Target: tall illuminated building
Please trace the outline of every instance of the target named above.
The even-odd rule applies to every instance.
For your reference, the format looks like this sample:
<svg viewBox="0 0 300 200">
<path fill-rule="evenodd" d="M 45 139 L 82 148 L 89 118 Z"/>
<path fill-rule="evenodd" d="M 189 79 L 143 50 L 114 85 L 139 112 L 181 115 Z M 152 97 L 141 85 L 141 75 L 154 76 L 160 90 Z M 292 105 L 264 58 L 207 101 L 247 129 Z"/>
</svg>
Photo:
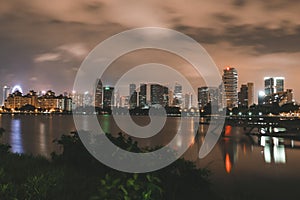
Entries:
<svg viewBox="0 0 300 200">
<path fill-rule="evenodd" d="M 94 105 L 93 104 L 93 98 L 92 94 L 91 94 L 87 91 L 86 91 L 83 96 L 83 107 L 86 107 Z"/>
<path fill-rule="evenodd" d="M 247 108 L 252 105 L 253 105 L 254 101 L 254 84 L 252 83 L 248 83 L 246 84 L 242 84 L 240 90 L 240 92 L 238 94 L 238 100 L 239 98 L 238 106 L 240 107 Z"/>
<path fill-rule="evenodd" d="M 175 101 L 174 105 L 177 106 L 182 106 L 183 100 L 182 85 L 181 85 L 177 83 L 176 82 L 174 89 L 174 103 Z"/>
<path fill-rule="evenodd" d="M 129 87 L 129 96 L 131 96 L 136 90 L 136 84 L 130 84 Z"/>
<path fill-rule="evenodd" d="M 254 104 L 254 83 L 247 83 L 248 91 L 248 106 L 250 106 Z"/>
<path fill-rule="evenodd" d="M 133 109 L 133 108 L 137 107 L 137 95 L 136 88 L 136 84 L 130 84 L 129 87 L 129 107 Z"/>
<path fill-rule="evenodd" d="M 150 88 L 150 93 L 151 105 L 160 104 L 162 106 L 167 106 L 169 103 L 169 97 L 168 99 L 169 92 L 168 87 L 163 86 L 158 84 L 151 84 Z"/>
<path fill-rule="evenodd" d="M 98 108 L 102 107 L 102 96 L 103 90 L 102 86 L 103 88 L 102 81 L 99 79 L 97 79 L 95 87 L 95 93 L 94 91 L 95 99 L 95 107 L 100 107 Z"/>
<path fill-rule="evenodd" d="M 209 103 L 213 103 L 211 104 L 217 105 L 218 103 L 218 89 L 215 87 L 210 87 L 204 86 L 206 87 L 202 87 L 198 88 L 198 102 L 199 108 L 203 108 Z"/>
<path fill-rule="evenodd" d="M 114 87 L 111 87 L 107 86 L 103 88 L 103 108 L 111 108 L 111 106 L 114 106 Z"/>
<path fill-rule="evenodd" d="M 264 79 L 265 89 L 265 93 L 266 95 L 270 95 L 275 93 L 284 92 L 284 77 L 265 77 Z"/>
<path fill-rule="evenodd" d="M 223 97 L 225 105 L 227 108 L 231 109 L 238 106 L 238 90 L 237 92 L 238 86 L 238 74 L 236 69 L 235 68 L 227 67 L 222 71 L 224 72 L 223 77 L 224 93 Z"/>
<path fill-rule="evenodd" d="M 79 93 L 75 91 L 71 91 L 73 92 L 70 94 L 69 93 L 69 97 L 71 97 L 72 101 L 72 109 L 75 109 L 79 107 L 83 107 L 84 101 L 84 94 Z M 40 97 L 46 94 L 43 92 L 41 92 L 38 96 Z"/>
<path fill-rule="evenodd" d="M 191 93 L 188 93 L 184 95 L 184 108 L 190 109 L 193 105 L 193 97 Z"/>
<path fill-rule="evenodd" d="M 138 89 L 140 89 L 139 94 L 139 107 L 143 107 L 147 106 L 147 84 L 140 84 L 140 88 Z"/>
<path fill-rule="evenodd" d="M 259 91 L 258 96 L 258 105 L 263 105 L 264 103 L 264 102 L 266 95 L 264 91 Z"/>
<path fill-rule="evenodd" d="M 5 102 L 5 100 L 6 100 L 10 93 L 10 87 L 8 86 L 4 86 L 3 89 L 2 104 L 3 106 Z"/>
</svg>

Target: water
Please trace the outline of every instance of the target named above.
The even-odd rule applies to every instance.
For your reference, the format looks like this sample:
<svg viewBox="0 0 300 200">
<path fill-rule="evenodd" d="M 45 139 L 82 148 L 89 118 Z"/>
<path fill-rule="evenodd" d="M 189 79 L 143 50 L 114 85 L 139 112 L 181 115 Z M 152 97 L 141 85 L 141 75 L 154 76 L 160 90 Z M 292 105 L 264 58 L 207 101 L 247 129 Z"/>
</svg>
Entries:
<svg viewBox="0 0 300 200">
<path fill-rule="evenodd" d="M 7 144 L 11 145 L 11 151 L 15 153 L 24 153 L 49 157 L 52 152 L 61 152 L 61 148 L 53 142 L 55 139 L 59 139 L 61 135 L 70 133 L 70 131 L 75 131 L 75 127 L 73 121 L 72 116 L 60 115 L 54 115 L 56 116 L 48 115 L 0 115 L 0 127 L 4 128 L 5 132 L 1 138 L 1 142 Z"/>
<path fill-rule="evenodd" d="M 241 128 L 227 126 L 225 132 L 227 137 L 222 137 L 209 155 L 203 159 L 198 159 L 198 153 L 204 138 L 208 125 L 200 125 L 199 130 L 199 136 L 195 140 L 192 134 L 194 126 L 191 123 L 191 132 L 186 134 L 185 141 L 189 142 L 191 146 L 188 151 L 184 154 L 185 158 L 195 162 L 198 167 L 208 167 L 212 172 L 211 179 L 213 183 L 213 189 L 218 192 L 227 196 L 240 196 L 240 199 L 293 199 L 300 196 L 300 191 L 297 187 L 300 182 L 300 142 L 294 140 L 272 137 L 247 136 Z M 52 151 L 61 152 L 61 147 L 53 143 L 53 140 L 59 139 L 62 134 L 68 134 L 76 129 L 71 115 L 0 115 L 0 126 L 6 130 L 1 139 L 1 143 L 7 143 L 12 146 L 11 151 L 18 153 L 26 153 L 49 157 Z M 177 132 L 180 118 L 168 118 L 166 125 L 160 133 L 148 139 L 139 139 L 139 146 L 163 145 L 169 142 Z M 115 126 L 110 116 L 100 116 L 99 119 L 101 126 L 105 132 L 109 132 L 116 135 L 120 132 L 119 128 Z M 138 125 L 147 125 L 150 120 L 146 117 L 135 117 L 134 120 Z M 180 146 L 183 140 L 178 140 L 176 144 Z"/>
</svg>

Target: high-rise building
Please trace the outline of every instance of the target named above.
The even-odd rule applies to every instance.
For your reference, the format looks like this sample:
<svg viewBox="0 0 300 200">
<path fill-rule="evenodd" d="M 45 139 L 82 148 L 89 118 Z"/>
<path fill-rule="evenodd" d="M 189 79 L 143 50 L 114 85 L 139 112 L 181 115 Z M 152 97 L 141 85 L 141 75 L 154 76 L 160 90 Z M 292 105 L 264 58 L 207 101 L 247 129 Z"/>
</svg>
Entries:
<svg viewBox="0 0 300 200">
<path fill-rule="evenodd" d="M 83 107 L 88 107 L 93 105 L 93 98 L 92 94 L 91 94 L 87 91 L 86 91 L 83 96 Z"/>
<path fill-rule="evenodd" d="M 174 99 L 173 101 L 175 106 L 182 106 L 183 100 L 182 85 L 181 85 L 177 83 L 175 83 L 174 92 Z"/>
<path fill-rule="evenodd" d="M 293 90 L 291 89 L 287 89 L 286 92 L 286 97 L 287 103 L 290 103 L 294 101 L 293 96 Z"/>
<path fill-rule="evenodd" d="M 208 87 L 201 87 L 199 88 L 198 89 L 198 106 L 199 108 L 203 108 L 208 104 L 209 100 L 209 98 Z"/>
<path fill-rule="evenodd" d="M 130 84 L 129 87 L 129 96 L 131 96 L 136 90 L 136 84 Z"/>
<path fill-rule="evenodd" d="M 83 107 L 84 101 L 84 94 L 79 93 L 75 91 L 71 91 L 73 92 L 68 96 L 71 97 L 72 101 L 72 109 L 75 109 L 79 107 Z M 40 94 L 38 96 L 40 97 L 44 95 Z"/>
<path fill-rule="evenodd" d="M 8 86 L 4 86 L 3 89 L 2 104 L 3 107 L 5 102 L 5 101 L 8 97 L 10 93 L 10 87 Z"/>
<path fill-rule="evenodd" d="M 259 91 L 258 96 L 258 105 L 263 105 L 264 104 L 264 100 L 266 96 L 265 92 L 263 91 Z"/>
<path fill-rule="evenodd" d="M 169 94 L 168 95 L 169 101 L 168 105 L 170 106 L 174 106 L 175 105 L 174 102 L 174 94 L 172 90 L 169 90 Z"/>
<path fill-rule="evenodd" d="M 103 108 L 111 108 L 111 106 L 114 106 L 114 87 L 111 87 L 107 86 L 103 88 Z"/>
<path fill-rule="evenodd" d="M 119 106 L 123 108 L 130 108 L 129 101 L 129 96 L 120 96 L 120 101 L 119 99 L 120 103 Z"/>
<path fill-rule="evenodd" d="M 199 108 L 203 108 L 209 103 L 214 103 L 212 104 L 217 105 L 218 103 L 218 89 L 215 87 L 205 87 L 207 86 L 198 88 L 198 102 Z"/>
<path fill-rule="evenodd" d="M 169 95 L 168 87 L 163 86 L 158 84 L 151 84 L 150 89 L 150 97 L 151 105 L 160 104 L 162 106 L 167 106 L 169 102 L 168 93 Z"/>
<path fill-rule="evenodd" d="M 239 103 L 238 101 L 238 107 L 242 107 L 247 108 L 248 106 L 248 89 L 247 85 L 243 84 L 242 83 L 240 90 L 240 92 L 238 94 Z"/>
<path fill-rule="evenodd" d="M 165 106 L 169 106 L 169 98 L 170 100 L 169 95 L 169 88 L 165 86 L 163 86 L 163 105 Z"/>
<path fill-rule="evenodd" d="M 266 77 L 264 78 L 265 88 L 265 94 L 268 95 L 269 95 L 280 92 L 284 92 L 284 77 Z"/>
<path fill-rule="evenodd" d="M 147 106 L 147 84 L 140 84 L 139 100 L 139 107 L 143 107 Z"/>
<path fill-rule="evenodd" d="M 137 107 L 137 98 L 136 85 L 134 84 L 130 84 L 129 87 L 129 107 L 132 109 L 136 107 Z"/>
<path fill-rule="evenodd" d="M 95 107 L 100 107 L 98 108 L 102 107 L 102 102 L 103 88 L 102 81 L 99 79 L 96 80 L 95 90 L 94 95 L 95 93 Z"/>
<path fill-rule="evenodd" d="M 187 93 L 189 94 L 185 94 L 184 108 L 190 109 L 193 105 L 193 97 L 191 93 Z"/>
<path fill-rule="evenodd" d="M 254 83 L 247 83 L 248 91 L 248 107 L 254 104 Z"/>
<path fill-rule="evenodd" d="M 237 71 L 235 68 L 227 67 L 222 71 L 224 72 L 223 76 L 224 92 L 223 99 L 224 97 L 224 102 L 227 108 L 231 109 L 238 106 L 238 90 L 237 92 L 238 86 L 238 76 Z"/>
<path fill-rule="evenodd" d="M 238 106 L 241 107 L 247 108 L 253 104 L 254 98 L 254 84 L 252 83 L 247 83 L 247 86 L 246 84 L 242 84 L 240 90 L 240 92 L 238 93 L 238 97 L 239 103 L 238 101 Z"/>
</svg>

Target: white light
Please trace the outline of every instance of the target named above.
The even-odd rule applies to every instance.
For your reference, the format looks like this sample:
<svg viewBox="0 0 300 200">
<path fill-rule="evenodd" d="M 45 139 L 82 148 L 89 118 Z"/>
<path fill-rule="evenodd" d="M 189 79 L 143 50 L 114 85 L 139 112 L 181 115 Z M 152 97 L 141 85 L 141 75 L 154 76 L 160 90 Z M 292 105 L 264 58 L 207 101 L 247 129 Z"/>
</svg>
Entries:
<svg viewBox="0 0 300 200">
<path fill-rule="evenodd" d="M 12 90 L 12 94 L 13 93 L 16 91 L 20 91 L 19 92 L 23 93 L 22 88 L 21 89 L 20 85 L 15 85 Z"/>
<path fill-rule="evenodd" d="M 266 137 L 264 136 L 261 137 L 260 145 L 264 147 L 266 146 Z M 260 131 L 263 133 L 265 133 L 263 129 Z"/>
<path fill-rule="evenodd" d="M 286 160 L 285 149 L 284 145 L 280 145 L 278 146 L 274 146 L 273 148 L 274 162 L 277 163 L 284 163 L 282 164 L 286 163 Z"/>
<path fill-rule="evenodd" d="M 265 96 L 265 92 L 263 91 L 259 91 L 259 96 Z"/>
<path fill-rule="evenodd" d="M 264 148 L 264 158 L 266 163 L 271 163 L 271 150 L 269 145 L 266 145 Z"/>
</svg>

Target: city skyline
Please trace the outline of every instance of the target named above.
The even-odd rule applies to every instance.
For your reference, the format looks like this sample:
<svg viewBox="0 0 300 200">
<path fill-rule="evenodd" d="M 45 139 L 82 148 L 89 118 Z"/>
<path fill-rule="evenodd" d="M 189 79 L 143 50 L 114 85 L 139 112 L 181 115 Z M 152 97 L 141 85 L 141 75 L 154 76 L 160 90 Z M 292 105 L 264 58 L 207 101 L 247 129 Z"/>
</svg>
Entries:
<svg viewBox="0 0 300 200">
<path fill-rule="evenodd" d="M 108 108 L 112 106 L 133 108 L 138 107 L 147 107 L 159 104 L 163 106 L 177 106 L 187 108 L 197 107 L 203 109 L 209 102 L 220 109 L 224 109 L 226 107 L 230 110 L 234 108 L 248 108 L 254 104 L 260 105 L 277 103 L 281 106 L 285 104 L 294 102 L 294 96 L 293 89 L 287 89 L 284 87 L 285 83 L 285 77 L 264 77 L 264 91 L 254 91 L 254 83 L 249 82 L 240 85 L 242 86 L 238 90 L 238 72 L 235 68 L 227 67 L 223 69 L 222 84 L 217 87 L 199 86 L 194 94 L 186 91 L 182 85 L 175 81 L 172 88 L 169 84 L 147 83 L 143 82 L 135 83 L 131 83 L 126 86 L 128 93 L 122 94 L 114 86 L 103 85 L 101 79 L 97 79 L 92 92 L 87 91 L 83 93 L 79 93 L 75 91 L 69 92 L 65 92 L 61 94 L 59 100 L 63 97 L 70 97 L 76 105 L 81 102 L 82 105 Z M 29 93 L 23 95 L 24 99 L 19 100 L 18 97 L 22 95 L 23 91 L 19 85 L 15 85 L 10 92 L 10 86 L 3 86 L 3 96 L 9 97 L 16 96 L 18 102 L 33 102 L 26 97 L 32 96 L 33 93 L 40 97 L 49 94 L 56 96 L 52 90 L 35 92 L 34 90 L 30 90 Z M 14 108 L 15 103 L 14 97 L 9 104 Z M 254 92 L 259 93 L 258 98 L 254 100 Z M 18 103 L 18 107 L 22 107 L 25 103 Z M 3 98 L 2 105 L 6 103 L 6 98 Z"/>
<path fill-rule="evenodd" d="M 2 88 L 6 88 L 6 87 L 12 90 L 12 91 L 17 89 L 22 91 L 21 92 L 23 93 L 23 91 L 28 91 L 32 90 L 36 91 L 45 92 L 49 90 L 55 91 L 61 94 L 65 93 L 66 92 L 75 92 L 72 88 L 72 87 L 68 89 L 60 91 L 59 89 L 51 88 L 35 89 L 39 86 L 35 86 L 31 88 L 27 87 L 29 86 L 18 84 L 18 82 L 14 84 L 6 84 L 2 85 Z M 268 79 L 281 79 L 286 80 L 286 78 L 281 76 L 282 77 L 277 77 L 265 76 L 260 82 L 262 83 L 256 84 L 258 83 L 248 80 L 243 81 L 245 82 L 241 82 L 239 77 L 237 84 L 237 88 L 243 87 L 242 86 L 242 85 L 248 82 L 253 83 L 255 88 L 258 85 L 262 85 L 258 90 L 257 87 L 254 91 L 255 97 L 258 97 L 259 93 L 263 91 L 266 95 L 270 93 L 266 92 L 265 81 Z M 136 85 L 144 83 L 147 84 L 155 84 L 155 82 L 140 81 L 140 82 L 134 81 L 136 82 L 131 82 L 126 85 L 120 85 L 120 89 L 124 92 L 125 90 L 127 93 L 127 86 L 131 84 L 135 84 Z M 175 87 L 178 82 L 176 81 L 172 83 L 168 82 L 163 83 L 166 86 L 171 86 L 169 87 L 175 88 Z M 228 68 L 232 68 L 236 69 L 235 67 L 229 66 L 225 66 L 222 70 L 223 72 L 227 70 Z M 109 87 L 113 87 L 116 85 L 112 84 L 105 84 L 101 83 L 101 85 Z M 92 93 L 96 92 L 95 91 L 89 90 L 85 91 L 81 91 L 81 93 L 87 92 Z M 207 85 L 203 84 L 202 85 L 198 85 L 196 89 L 200 87 L 207 87 L 205 86 Z M 238 75 L 240 78 L 240 74 L 238 71 Z M 289 87 L 283 86 L 287 89 Z M 97 79 L 96 81 L 100 80 L 101 79 Z M 216 86 L 211 86 L 214 87 L 218 87 Z M 296 88 L 292 88 L 290 89 L 294 89 Z M 276 88 L 275 91 L 277 91 Z M 219 74 L 222 75 L 224 74 Z M 289 85 L 291 84 L 286 84 Z M 283 90 L 278 90 L 281 91 Z M 129 91 L 128 94 L 130 93 Z M 3 93 L 2 96 L 3 98 Z M 300 95 L 295 95 L 298 96 Z"/>
</svg>

